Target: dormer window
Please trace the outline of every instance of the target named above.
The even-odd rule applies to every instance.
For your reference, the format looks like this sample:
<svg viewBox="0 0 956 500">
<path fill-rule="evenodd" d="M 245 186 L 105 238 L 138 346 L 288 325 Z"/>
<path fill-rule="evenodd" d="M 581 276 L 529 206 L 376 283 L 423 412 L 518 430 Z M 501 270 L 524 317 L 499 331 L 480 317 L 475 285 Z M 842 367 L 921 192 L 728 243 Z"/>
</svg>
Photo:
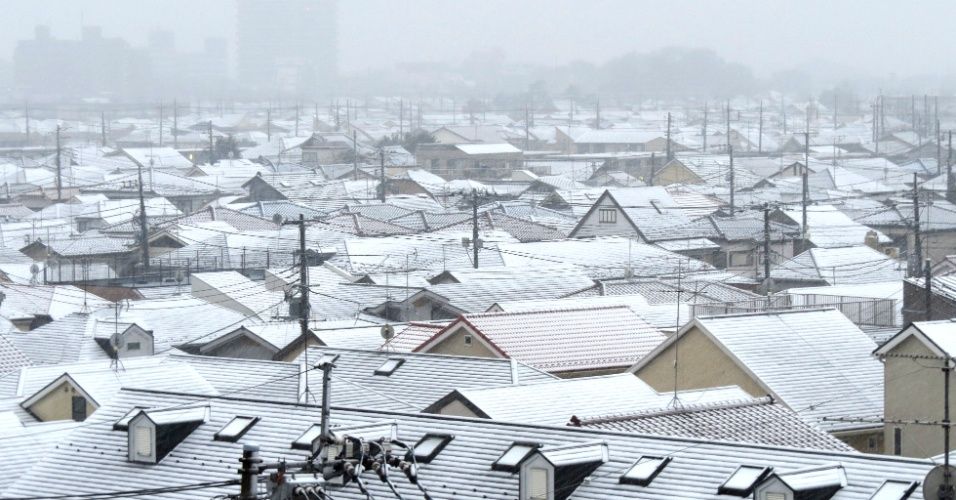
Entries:
<svg viewBox="0 0 956 500">
<path fill-rule="evenodd" d="M 146 330 L 133 323 L 124 330 L 115 333 L 107 337 L 97 337 L 96 340 L 109 355 L 114 358 L 123 358 L 141 356 L 149 356 L 153 354 L 154 348 L 153 335 L 152 331 Z"/>
<path fill-rule="evenodd" d="M 128 420 L 128 458 L 130 462 L 145 463 L 158 463 L 199 426 L 208 419 L 208 407 L 196 407 L 161 410 L 139 410 Z"/>
<path fill-rule="evenodd" d="M 800 500 L 806 498 L 812 498 L 816 500 L 828 500 L 847 484 L 845 471 L 841 464 L 835 464 L 779 474 L 774 472 L 758 483 L 754 490 L 754 499 L 759 500 Z"/>
<path fill-rule="evenodd" d="M 608 460 L 607 444 L 602 443 L 586 443 L 536 450 L 521 463 L 519 482 L 520 500 L 564 500 L 570 497 L 581 483 L 595 470 Z M 561 489 L 555 488 L 555 477 L 561 477 Z"/>
<path fill-rule="evenodd" d="M 69 374 L 65 373 L 22 402 L 20 406 L 37 419 L 42 422 L 61 420 L 83 421 L 98 408 L 98 404 Z"/>
</svg>

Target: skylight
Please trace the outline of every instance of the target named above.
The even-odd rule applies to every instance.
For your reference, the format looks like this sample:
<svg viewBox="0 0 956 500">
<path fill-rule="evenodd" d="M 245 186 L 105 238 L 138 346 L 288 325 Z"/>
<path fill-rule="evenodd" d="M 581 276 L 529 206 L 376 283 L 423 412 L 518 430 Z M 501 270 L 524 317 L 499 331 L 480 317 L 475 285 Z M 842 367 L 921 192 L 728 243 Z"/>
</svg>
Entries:
<svg viewBox="0 0 956 500">
<path fill-rule="evenodd" d="M 321 424 L 313 424 L 298 438 L 292 443 L 291 448 L 296 449 L 311 450 L 313 442 L 318 438 L 321 432 Z"/>
<path fill-rule="evenodd" d="M 628 469 L 620 478 L 619 482 L 625 484 L 632 484 L 642 486 L 648 486 L 653 480 L 664 468 L 672 459 L 668 457 L 657 457 L 643 456 Z"/>
<path fill-rule="evenodd" d="M 718 494 L 733 495 L 743 497 L 749 496 L 758 482 L 765 478 L 769 473 L 771 469 L 769 467 L 741 466 L 736 469 L 718 489 Z"/>
<path fill-rule="evenodd" d="M 236 416 L 214 435 L 214 440 L 222 441 L 235 442 L 245 434 L 253 425 L 259 421 L 259 417 L 254 417 Z"/>
<path fill-rule="evenodd" d="M 907 499 L 913 492 L 916 488 L 918 483 L 914 482 L 892 481 L 888 480 L 883 483 L 870 498 L 870 500 L 900 500 Z"/>
<path fill-rule="evenodd" d="M 398 368 L 404 363 L 404 359 L 400 358 L 389 358 L 386 362 L 382 364 L 379 368 L 375 370 L 374 374 L 377 375 L 390 376 Z"/>
<path fill-rule="evenodd" d="M 121 430 L 125 431 L 129 429 L 128 428 L 130 420 L 134 417 L 141 411 L 146 408 L 138 407 L 134 407 L 120 418 L 119 420 L 115 422 L 113 426 L 113 430 Z"/>
<path fill-rule="evenodd" d="M 511 472 L 516 472 L 522 461 L 540 445 L 529 443 L 523 443 L 515 442 L 492 464 L 492 469 Z"/>
<path fill-rule="evenodd" d="M 414 447 L 415 458 L 417 462 L 428 463 L 432 461 L 444 448 L 448 443 L 452 441 L 453 436 L 440 434 L 426 434 Z"/>
</svg>

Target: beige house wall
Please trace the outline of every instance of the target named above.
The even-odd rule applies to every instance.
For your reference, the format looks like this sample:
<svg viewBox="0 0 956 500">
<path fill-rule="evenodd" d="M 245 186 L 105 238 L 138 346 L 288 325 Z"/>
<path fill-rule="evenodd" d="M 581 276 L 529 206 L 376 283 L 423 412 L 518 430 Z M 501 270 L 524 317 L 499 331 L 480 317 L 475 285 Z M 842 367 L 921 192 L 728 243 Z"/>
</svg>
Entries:
<svg viewBox="0 0 956 500">
<path fill-rule="evenodd" d="M 756 397 L 766 396 L 767 392 L 760 384 L 744 371 L 716 345 L 695 326 L 679 339 L 678 358 L 678 390 L 701 389 L 734 385 L 738 386 L 748 393 Z M 674 387 L 674 369 L 675 345 L 672 344 L 634 374 L 659 392 L 673 391 Z"/>
<path fill-rule="evenodd" d="M 944 378 L 942 370 L 925 367 L 942 367 L 942 360 L 925 359 L 917 360 L 889 356 L 884 362 L 884 414 L 886 420 L 904 420 L 941 421 L 943 417 L 943 400 Z M 943 453 L 942 428 L 935 426 L 896 424 L 886 424 L 884 431 L 884 448 L 886 454 L 895 454 L 894 436 L 896 427 L 901 429 L 901 455 L 911 457 L 929 457 Z M 902 342 L 890 352 L 896 355 L 903 354 L 933 356 L 932 352 L 915 337 L 910 337 Z M 956 379 L 951 379 L 950 398 L 956 398 Z"/>
<path fill-rule="evenodd" d="M 69 382 L 64 381 L 53 390 L 29 407 L 28 410 L 41 421 L 72 420 L 72 399 L 73 395 L 82 396 Z M 97 408 L 87 399 L 87 405 L 86 412 L 89 417 Z"/>
<path fill-rule="evenodd" d="M 437 413 L 443 415 L 465 417 L 480 418 L 474 412 L 461 402 L 457 400 L 453 400 L 440 409 Z"/>
<path fill-rule="evenodd" d="M 459 327 L 455 331 L 426 351 L 430 353 L 466 356 L 486 357 L 501 358 L 502 356 L 485 346 L 482 342 L 476 335 L 472 335 L 472 341 L 471 345 L 466 345 L 464 340 L 466 335 L 471 335 L 468 329 L 464 327 Z"/>
</svg>

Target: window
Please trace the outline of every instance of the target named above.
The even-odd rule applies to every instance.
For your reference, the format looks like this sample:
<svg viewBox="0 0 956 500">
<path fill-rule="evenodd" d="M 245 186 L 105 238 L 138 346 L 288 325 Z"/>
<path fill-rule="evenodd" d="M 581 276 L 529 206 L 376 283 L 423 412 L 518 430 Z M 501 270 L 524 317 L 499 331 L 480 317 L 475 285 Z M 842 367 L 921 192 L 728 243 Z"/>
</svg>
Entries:
<svg viewBox="0 0 956 500">
<path fill-rule="evenodd" d="M 415 458 L 417 462 L 428 463 L 432 461 L 452 440 L 453 436 L 448 435 L 430 434 L 426 434 L 414 447 Z"/>
<path fill-rule="evenodd" d="M 539 445 L 530 443 L 523 443 L 515 442 L 492 464 L 492 470 L 497 470 L 511 472 L 516 472 L 522 461 L 532 452 L 539 447 Z"/>
<path fill-rule="evenodd" d="M 259 421 L 259 417 L 251 417 L 237 416 L 228 423 L 214 435 L 214 440 L 223 441 L 234 442 L 241 438 L 253 425 Z"/>
<path fill-rule="evenodd" d="M 82 396 L 73 395 L 71 399 L 71 417 L 73 421 L 81 422 L 85 420 L 87 416 L 87 400 Z"/>
<path fill-rule="evenodd" d="M 894 428 L 893 447 L 894 445 L 894 455 L 901 456 L 902 454 L 902 429 L 898 427 Z"/>
<path fill-rule="evenodd" d="M 741 466 L 736 469 L 718 489 L 718 494 L 735 495 L 735 496 L 746 497 L 750 495 L 756 485 L 770 473 L 771 468 L 767 467 Z"/>
<path fill-rule="evenodd" d="M 753 265 L 753 254 L 748 251 L 741 252 L 728 252 L 728 267 L 736 267 L 749 266 Z"/>
<path fill-rule="evenodd" d="M 632 465 L 619 479 L 619 483 L 629 484 L 633 484 L 641 486 L 648 486 L 653 480 L 671 460 L 671 458 L 643 456 Z"/>
<path fill-rule="evenodd" d="M 400 358 L 389 358 L 386 362 L 382 364 L 379 368 L 375 370 L 374 374 L 377 375 L 390 376 L 396 370 L 404 363 L 404 359 Z"/>
<path fill-rule="evenodd" d="M 318 438 L 321 432 L 321 425 L 317 424 L 313 424 L 298 438 L 292 443 L 291 448 L 296 449 L 311 450 L 313 442 Z"/>
<path fill-rule="evenodd" d="M 548 481 L 549 469 L 538 467 L 534 467 L 528 470 L 528 486 L 527 488 L 528 500 L 548 500 L 549 480 Z"/>
<path fill-rule="evenodd" d="M 137 458 L 148 459 L 152 457 L 152 445 L 153 429 L 146 425 L 140 425 L 134 429 L 135 455 Z"/>
<path fill-rule="evenodd" d="M 127 345 L 127 350 L 130 351 L 136 351 L 140 350 L 141 346 L 140 342 L 129 342 Z"/>
<path fill-rule="evenodd" d="M 918 486 L 918 482 L 888 481 L 883 483 L 870 498 L 870 500 L 902 500 L 908 498 Z"/>
<path fill-rule="evenodd" d="M 617 210 L 614 208 L 599 208 L 599 223 L 617 223 Z"/>
<path fill-rule="evenodd" d="M 469 347 L 473 344 L 473 339 L 471 335 L 464 335 L 463 339 L 465 347 Z"/>
</svg>

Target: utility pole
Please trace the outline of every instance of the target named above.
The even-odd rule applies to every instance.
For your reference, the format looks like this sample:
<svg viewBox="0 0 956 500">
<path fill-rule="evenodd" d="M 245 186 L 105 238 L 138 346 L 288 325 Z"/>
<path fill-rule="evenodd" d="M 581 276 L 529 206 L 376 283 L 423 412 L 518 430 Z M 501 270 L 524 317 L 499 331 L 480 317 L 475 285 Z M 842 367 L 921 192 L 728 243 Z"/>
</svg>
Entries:
<svg viewBox="0 0 956 500">
<path fill-rule="evenodd" d="M 655 179 L 656 175 L 656 155 L 653 151 L 651 155 L 650 168 L 650 173 L 648 185 L 650 186 L 654 186 Z"/>
<path fill-rule="evenodd" d="M 666 146 L 666 160 L 669 162 L 672 158 L 671 133 L 671 121 L 672 119 L 670 111 L 667 114 Z"/>
<path fill-rule="evenodd" d="M 921 231 L 920 222 L 918 178 L 916 172 L 913 175 L 913 188 L 912 195 L 914 222 L 914 255 L 915 259 L 913 267 L 914 275 L 918 277 L 922 275 L 922 268 L 921 263 L 923 262 L 922 253 Z"/>
<path fill-rule="evenodd" d="M 525 111 L 525 119 L 524 134 L 525 132 L 524 147 L 525 151 L 529 151 L 529 136 L 530 138 L 529 129 L 529 108 L 526 102 Z"/>
<path fill-rule="evenodd" d="M 267 134 L 267 141 L 271 143 L 271 107 L 267 108 L 267 118 L 266 122 Z"/>
<path fill-rule="evenodd" d="M 931 258 L 925 259 L 923 274 L 924 280 L 925 315 L 924 320 L 927 321 L 932 321 L 933 316 L 932 311 L 932 269 Z"/>
<path fill-rule="evenodd" d="M 304 215 L 300 213 L 298 222 L 299 228 L 300 282 L 300 305 L 299 309 L 300 323 L 300 334 L 303 339 L 303 347 L 306 370 L 311 368 L 308 361 L 308 344 L 309 332 L 308 323 L 310 311 L 309 290 L 309 272 L 306 251 L 306 241 L 305 243 L 306 229 Z M 310 393 L 308 383 L 308 375 L 305 378 L 305 392 L 307 398 Z"/>
<path fill-rule="evenodd" d="M 952 130 L 948 130 L 947 163 L 947 181 L 946 200 L 952 203 L 956 200 L 956 179 L 953 178 L 952 165 Z"/>
<path fill-rule="evenodd" d="M 252 444 L 244 444 L 242 456 L 240 460 L 241 468 L 239 469 L 240 475 L 240 492 L 238 500 L 255 500 L 259 498 L 257 489 L 259 470 L 259 465 L 262 461 L 259 457 L 259 446 Z"/>
<path fill-rule="evenodd" d="M 726 122 L 725 124 L 726 128 L 726 145 L 729 151 L 731 144 L 731 139 L 730 116 L 730 104 L 727 100 L 726 107 L 726 114 L 725 118 Z"/>
<path fill-rule="evenodd" d="M 787 118 L 785 100 L 784 98 L 781 98 L 781 102 L 782 124 L 783 134 L 787 136 Z"/>
<path fill-rule="evenodd" d="M 400 109 L 399 124 L 400 130 L 399 139 L 400 141 L 404 140 L 404 103 L 402 98 L 400 98 Z"/>
<path fill-rule="evenodd" d="M 171 133 L 174 143 L 174 149 L 178 149 L 178 102 L 174 99 L 173 108 L 173 127 Z"/>
<path fill-rule="evenodd" d="M 706 101 L 704 104 L 703 120 L 702 137 L 702 149 L 705 154 L 707 151 L 707 132 L 708 126 L 708 105 Z"/>
<path fill-rule="evenodd" d="M 763 210 L 764 240 L 763 244 L 764 256 L 764 280 L 766 289 L 766 293 L 769 297 L 770 291 L 769 283 L 770 275 L 770 209 L 768 204 L 765 204 Z"/>
<path fill-rule="evenodd" d="M 210 149 L 209 158 L 209 164 L 212 165 L 216 161 L 215 156 L 214 144 L 213 139 L 213 133 L 212 122 L 210 119 L 208 122 L 208 133 L 209 151 Z"/>
<path fill-rule="evenodd" d="M 30 114 L 29 113 L 29 105 L 26 103 L 24 108 L 25 114 L 25 123 L 26 143 L 28 147 L 31 142 Z"/>
<path fill-rule="evenodd" d="M 935 132 L 937 155 L 936 154 L 937 162 L 937 170 L 936 174 L 937 176 L 941 175 L 942 169 L 941 141 L 940 127 L 940 123 L 937 117 L 935 124 Z"/>
<path fill-rule="evenodd" d="M 762 154 L 763 125 L 763 105 L 762 100 L 760 100 L 759 107 L 758 132 L 758 154 Z"/>
<path fill-rule="evenodd" d="M 162 102 L 160 102 L 159 111 L 159 146 L 163 148 L 163 142 L 164 136 L 163 138 L 164 118 L 164 107 Z"/>
<path fill-rule="evenodd" d="M 835 132 L 838 126 L 838 95 L 835 89 L 834 91 L 834 97 L 833 95 L 834 100 L 833 105 L 834 105 L 833 112 L 833 128 Z"/>
<path fill-rule="evenodd" d="M 353 148 L 353 181 L 358 179 L 357 154 L 357 139 L 356 132 L 353 128 L 352 132 Z"/>
<path fill-rule="evenodd" d="M 62 183 L 61 160 L 61 127 L 58 123 L 56 127 L 56 157 L 57 179 L 56 183 L 57 189 L 57 200 L 62 201 Z"/>
<path fill-rule="evenodd" d="M 802 175 L 802 245 L 801 252 L 807 249 L 807 216 L 808 194 L 808 173 L 809 169 L 808 165 L 809 161 L 809 130 L 805 134 L 805 163 Z"/>
<path fill-rule="evenodd" d="M 735 176 L 734 161 L 733 146 L 728 144 L 729 164 L 729 173 L 730 195 L 730 213 L 732 217 L 735 212 Z"/>
<path fill-rule="evenodd" d="M 384 204 L 386 201 L 386 180 L 385 169 L 384 146 L 380 151 L 380 201 Z"/>
<path fill-rule="evenodd" d="M 596 124 L 595 128 L 599 130 L 601 129 L 600 108 L 600 101 L 598 97 L 596 100 Z"/>
<path fill-rule="evenodd" d="M 479 269 L 479 235 L 478 212 L 478 194 L 476 189 L 472 189 L 472 196 L 473 220 L 472 248 L 473 246 L 473 266 L 475 269 Z"/>
<path fill-rule="evenodd" d="M 140 222 L 140 235 L 144 272 L 144 278 L 145 273 L 149 271 L 150 262 L 148 238 L 147 217 L 143 186 L 142 166 L 138 163 L 138 190 L 140 214 L 139 216 Z M 150 165 L 152 166 L 152 159 L 150 159 Z"/>
<path fill-rule="evenodd" d="M 106 134 L 105 116 L 105 112 L 101 112 L 101 146 L 105 147 L 107 143 Z"/>
</svg>

